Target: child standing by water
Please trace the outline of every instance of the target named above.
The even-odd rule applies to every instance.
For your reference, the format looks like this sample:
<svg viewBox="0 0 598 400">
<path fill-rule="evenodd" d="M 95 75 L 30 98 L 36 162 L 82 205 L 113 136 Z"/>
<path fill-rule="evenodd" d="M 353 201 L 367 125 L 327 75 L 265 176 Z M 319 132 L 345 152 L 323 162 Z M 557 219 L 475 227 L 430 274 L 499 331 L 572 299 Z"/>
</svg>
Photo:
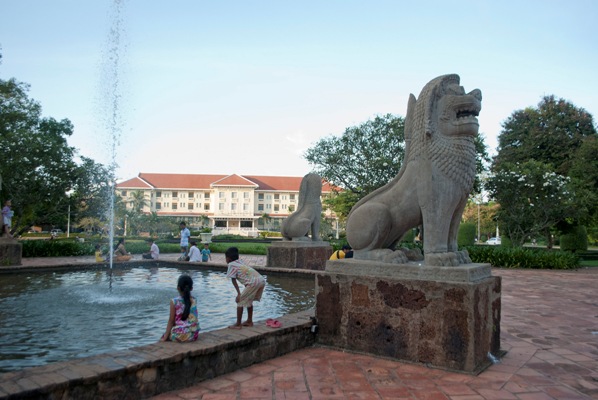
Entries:
<svg viewBox="0 0 598 400">
<path fill-rule="evenodd" d="M 197 340 L 200 329 L 198 319 L 197 305 L 195 297 L 191 296 L 191 291 L 193 288 L 193 281 L 191 277 L 187 275 L 181 275 L 178 280 L 177 287 L 180 296 L 173 298 L 170 302 L 170 315 L 166 330 L 160 340 L 165 341 L 188 342 Z"/>
<path fill-rule="evenodd" d="M 201 251 L 202 258 L 202 262 L 207 262 L 209 259 L 211 262 L 211 252 L 209 248 L 209 244 L 205 242 L 204 247 Z"/>
<path fill-rule="evenodd" d="M 234 325 L 229 326 L 230 329 L 241 329 L 243 325 L 248 327 L 253 326 L 253 301 L 260 301 L 266 284 L 264 277 L 259 274 L 256 270 L 244 264 L 239 258 L 239 252 L 237 247 L 231 247 L 226 250 L 225 255 L 228 266 L 227 277 L 231 279 L 232 283 L 236 290 L 237 294 L 235 300 L 237 304 L 237 319 Z M 243 307 L 247 308 L 247 320 L 242 323 Z M 238 279 L 245 287 L 241 294 L 237 281 Z"/>
<path fill-rule="evenodd" d="M 11 209 L 11 204 L 12 206 L 11 200 L 6 200 L 2 209 L 2 215 L 3 223 L 2 232 L 1 236 L 7 235 L 6 236 L 11 238 L 13 237 L 10 232 L 12 223 L 11 223 L 14 213 Z"/>
</svg>

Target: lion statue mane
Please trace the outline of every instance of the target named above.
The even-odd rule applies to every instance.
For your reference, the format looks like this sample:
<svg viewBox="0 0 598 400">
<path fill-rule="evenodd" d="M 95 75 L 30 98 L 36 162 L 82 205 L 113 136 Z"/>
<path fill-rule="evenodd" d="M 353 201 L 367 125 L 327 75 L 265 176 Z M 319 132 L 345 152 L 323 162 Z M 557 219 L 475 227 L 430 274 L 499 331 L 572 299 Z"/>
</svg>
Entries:
<svg viewBox="0 0 598 400">
<path fill-rule="evenodd" d="M 425 266 L 454 266 L 471 262 L 466 251 L 458 252 L 457 235 L 462 214 L 474 182 L 476 171 L 476 156 L 475 141 L 479 127 L 477 117 L 481 109 L 482 94 L 478 89 L 465 94 L 458 75 L 451 74 L 435 78 L 425 85 L 417 99 L 410 93 L 405 124 L 405 153 L 404 162 L 396 177 L 386 185 L 371 193 L 356 203 L 349 214 L 346 231 L 348 241 L 354 251 L 354 258 L 396 263 L 408 262 L 405 253 L 392 247 L 411 229 L 423 225 Z"/>
</svg>

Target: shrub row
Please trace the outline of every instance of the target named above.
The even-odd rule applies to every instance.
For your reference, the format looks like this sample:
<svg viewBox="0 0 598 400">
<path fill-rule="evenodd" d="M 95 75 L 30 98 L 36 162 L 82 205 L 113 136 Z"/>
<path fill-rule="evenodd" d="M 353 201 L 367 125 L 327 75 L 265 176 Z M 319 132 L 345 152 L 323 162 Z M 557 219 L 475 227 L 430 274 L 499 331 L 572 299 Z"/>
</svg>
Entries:
<svg viewBox="0 0 598 400">
<path fill-rule="evenodd" d="M 545 269 L 576 269 L 579 265 L 579 256 L 569 252 L 540 249 L 520 248 L 510 248 L 502 246 L 466 246 L 472 261 L 482 263 L 490 263 L 493 267 L 510 268 Z M 93 255 L 95 250 L 95 242 L 87 242 L 81 243 L 74 240 L 26 240 L 21 242 L 23 246 L 23 257 L 60 257 Z M 210 244 L 210 248 L 213 253 L 224 253 L 228 247 L 234 246 L 238 247 L 241 254 L 266 255 L 269 243 L 220 242 Z M 134 254 L 140 254 L 149 251 L 149 246 L 146 240 L 127 240 L 125 244 L 128 251 Z M 157 241 L 161 253 L 176 253 L 180 251 L 179 244 Z M 339 241 L 332 244 L 334 250 L 339 249 L 347 242 Z M 101 245 L 103 253 L 108 253 L 108 244 L 104 241 Z"/>
<path fill-rule="evenodd" d="M 576 269 L 579 265 L 579 257 L 573 253 L 561 251 L 553 251 L 542 249 L 516 248 L 512 248 L 500 246 L 469 246 L 466 247 L 473 262 L 480 263 L 490 263 L 493 267 L 508 268 L 541 269 Z"/>
<path fill-rule="evenodd" d="M 64 257 L 94 255 L 95 249 L 96 241 L 88 241 L 81 243 L 75 240 L 68 240 L 56 239 L 54 240 L 27 240 L 21 241 L 23 248 L 22 257 Z M 228 247 L 235 246 L 239 248 L 241 254 L 266 255 L 269 243 L 243 243 L 228 242 L 224 243 L 210 243 L 210 250 L 215 253 L 224 253 Z M 133 254 L 141 254 L 149 251 L 149 243 L 145 240 L 132 240 L 126 239 L 125 244 L 127 251 Z M 166 241 L 156 240 L 162 254 L 180 252 L 180 247 L 178 243 L 173 243 Z M 100 244 L 103 255 L 110 251 L 107 241 L 102 241 Z"/>
</svg>

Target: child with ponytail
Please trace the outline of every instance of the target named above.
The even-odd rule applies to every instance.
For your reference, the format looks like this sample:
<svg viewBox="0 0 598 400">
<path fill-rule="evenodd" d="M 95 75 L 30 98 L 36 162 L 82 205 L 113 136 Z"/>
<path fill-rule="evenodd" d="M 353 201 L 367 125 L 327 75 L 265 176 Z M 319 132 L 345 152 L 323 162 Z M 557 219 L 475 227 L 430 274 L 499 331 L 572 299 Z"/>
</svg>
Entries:
<svg viewBox="0 0 598 400">
<path fill-rule="evenodd" d="M 199 326 L 196 299 L 190 293 L 193 288 L 193 282 L 191 277 L 187 275 L 181 275 L 178 280 L 177 289 L 180 296 L 173 298 L 170 302 L 170 315 L 166 330 L 160 340 L 165 341 L 188 342 L 197 340 L 200 328 Z"/>
</svg>

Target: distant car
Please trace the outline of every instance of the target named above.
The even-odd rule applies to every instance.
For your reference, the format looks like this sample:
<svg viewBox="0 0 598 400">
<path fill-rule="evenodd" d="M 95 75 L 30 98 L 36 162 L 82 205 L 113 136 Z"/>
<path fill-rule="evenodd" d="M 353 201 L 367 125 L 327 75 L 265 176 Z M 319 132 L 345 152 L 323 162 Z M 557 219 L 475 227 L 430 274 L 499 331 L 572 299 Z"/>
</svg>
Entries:
<svg viewBox="0 0 598 400">
<path fill-rule="evenodd" d="M 486 242 L 487 245 L 501 245 L 501 238 L 499 237 L 495 237 L 488 239 Z"/>
<path fill-rule="evenodd" d="M 58 236 L 56 235 L 60 234 L 64 232 L 60 229 L 52 229 L 50 232 L 52 236 Z"/>
</svg>

